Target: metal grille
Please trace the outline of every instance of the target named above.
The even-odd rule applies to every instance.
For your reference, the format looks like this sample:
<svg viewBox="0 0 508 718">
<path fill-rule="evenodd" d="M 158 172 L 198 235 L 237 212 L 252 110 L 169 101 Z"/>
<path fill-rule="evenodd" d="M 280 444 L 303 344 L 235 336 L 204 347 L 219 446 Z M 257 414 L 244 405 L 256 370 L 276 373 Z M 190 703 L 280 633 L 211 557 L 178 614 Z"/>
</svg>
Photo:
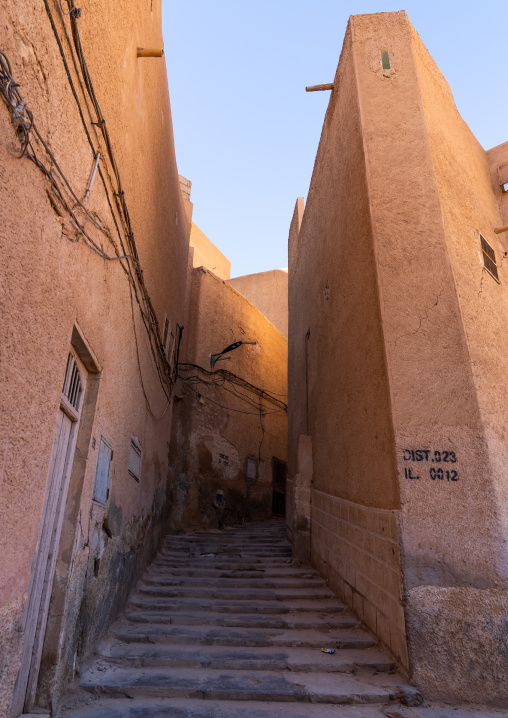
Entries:
<svg viewBox="0 0 508 718">
<path fill-rule="evenodd" d="M 71 352 L 69 353 L 63 389 L 63 393 L 73 408 L 77 411 L 79 411 L 82 390 L 79 370 L 75 359 Z"/>
<path fill-rule="evenodd" d="M 495 251 L 492 246 L 488 243 L 482 235 L 480 235 L 481 244 L 484 263 L 484 266 L 491 275 L 499 282 L 499 277 L 496 262 Z"/>
</svg>

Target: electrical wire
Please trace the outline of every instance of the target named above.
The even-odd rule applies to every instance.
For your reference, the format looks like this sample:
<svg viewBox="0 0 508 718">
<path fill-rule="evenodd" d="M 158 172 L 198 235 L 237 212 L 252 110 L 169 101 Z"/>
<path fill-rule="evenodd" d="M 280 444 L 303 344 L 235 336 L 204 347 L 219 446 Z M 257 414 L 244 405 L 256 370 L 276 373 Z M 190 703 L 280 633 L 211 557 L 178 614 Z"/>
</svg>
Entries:
<svg viewBox="0 0 508 718">
<path fill-rule="evenodd" d="M 108 198 L 108 202 L 120 239 L 124 255 L 131 257 L 134 272 L 128 268 L 137 303 L 150 341 L 152 358 L 162 387 L 167 384 L 171 392 L 173 384 L 171 367 L 165 354 L 157 318 L 146 287 L 143 276 L 121 179 L 104 117 L 102 113 L 86 63 L 82 47 L 77 21 L 81 15 L 81 9 L 77 8 L 72 0 L 66 0 L 74 45 L 74 51 L 65 26 L 61 5 L 57 5 L 58 10 L 77 76 L 97 142 L 100 145 L 95 127 L 99 128 L 106 146 L 106 150 L 116 181 L 116 188 L 113 183 L 106 164 L 106 171 L 111 184 L 124 235 L 129 251 L 125 250 L 102 173 L 99 173 Z M 45 7 L 55 36 L 73 95 L 78 106 L 80 117 L 94 156 L 96 156 L 96 150 L 89 133 L 61 42 L 48 1 L 44 0 Z M 95 122 L 86 99 L 85 87 L 96 116 Z M 78 68 L 78 64 L 81 69 L 82 81 Z M 105 153 L 101 151 L 101 159 Z"/>
<path fill-rule="evenodd" d="M 209 377 L 213 378 L 221 375 L 225 380 L 236 384 L 279 406 L 287 411 L 287 404 L 277 397 L 280 396 L 288 396 L 285 394 L 269 391 L 256 386 L 230 371 L 223 369 L 218 369 L 214 371 L 210 371 L 202 366 L 188 362 L 183 362 L 178 364 L 181 371 L 186 367 L 196 369 L 203 374 Z"/>
<path fill-rule="evenodd" d="M 82 237 L 86 244 L 103 259 L 108 261 L 119 260 L 123 271 L 128 275 L 131 302 L 134 294 L 149 341 L 151 353 L 160 383 L 169 404 L 172 390 L 178 371 L 176 364 L 176 375 L 165 354 L 157 318 L 145 284 L 120 175 L 103 115 L 98 102 L 84 56 L 77 23 L 81 13 L 72 0 L 66 0 L 69 9 L 67 13 L 63 10 L 62 0 L 55 0 L 76 75 L 86 107 L 90 123 L 100 154 L 102 163 L 112 191 L 121 226 L 121 230 L 113 206 L 104 174 L 99 164 L 98 170 L 121 247 L 121 254 L 110 232 L 95 218 L 78 197 L 37 127 L 18 89 L 19 85 L 13 79 L 11 66 L 6 54 L 0 51 L 0 93 L 11 114 L 11 120 L 21 146 L 14 156 L 20 158 L 26 155 L 50 181 L 52 195 L 48 195 L 53 206 L 55 200 L 69 216 L 70 222 L 78 237 Z M 97 150 L 87 125 L 65 53 L 48 1 L 44 0 L 46 10 L 60 53 L 71 90 L 78 108 L 81 121 L 94 158 Z M 76 210 L 81 210 L 89 222 L 108 239 L 114 249 L 115 256 L 111 256 L 96 243 L 76 216 Z M 149 411 L 157 419 L 150 406 L 143 384 L 134 315 L 132 315 L 140 380 Z M 44 163 L 30 139 L 31 133 L 44 151 L 57 175 Z M 101 132 L 116 182 L 112 180 L 96 127 Z M 70 19 L 74 48 L 68 35 L 64 15 Z M 87 92 L 96 115 L 95 122 L 87 98 Z M 73 201 L 72 208 L 65 197 L 66 192 Z M 129 252 L 124 246 L 125 239 Z"/>
<path fill-rule="evenodd" d="M 264 416 L 283 412 L 286 410 L 282 409 L 266 412 L 248 412 L 230 407 L 220 404 L 208 396 L 202 398 L 204 398 L 214 404 L 227 411 L 231 411 L 242 414 L 249 415 L 260 416 L 258 415 Z M 189 390 L 190 389 L 199 397 L 203 396 L 195 389 L 190 385 L 188 385 Z M 187 386 L 184 380 L 180 377 L 181 380 L 184 381 L 184 390 Z"/>
</svg>

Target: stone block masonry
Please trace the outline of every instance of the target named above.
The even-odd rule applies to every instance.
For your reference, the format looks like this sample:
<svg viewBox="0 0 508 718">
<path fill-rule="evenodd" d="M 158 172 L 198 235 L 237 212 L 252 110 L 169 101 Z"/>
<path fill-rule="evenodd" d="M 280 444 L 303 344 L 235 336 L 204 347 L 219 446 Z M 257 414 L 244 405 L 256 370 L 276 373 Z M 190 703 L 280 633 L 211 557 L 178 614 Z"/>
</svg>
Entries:
<svg viewBox="0 0 508 718">
<path fill-rule="evenodd" d="M 312 490 L 312 555 L 314 564 L 328 580 L 331 587 L 391 651 L 400 663 L 407 669 L 409 665 L 406 641 L 405 617 L 402 602 L 402 589 L 398 537 L 398 511 L 366 507 L 317 490 Z"/>
</svg>

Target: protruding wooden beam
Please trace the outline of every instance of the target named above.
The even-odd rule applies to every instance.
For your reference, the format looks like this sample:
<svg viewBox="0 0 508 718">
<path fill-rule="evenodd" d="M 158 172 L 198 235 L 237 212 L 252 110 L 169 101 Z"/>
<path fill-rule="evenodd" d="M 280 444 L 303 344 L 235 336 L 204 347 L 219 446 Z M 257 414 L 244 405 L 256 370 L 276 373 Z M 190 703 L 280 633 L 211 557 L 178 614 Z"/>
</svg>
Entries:
<svg viewBox="0 0 508 718">
<path fill-rule="evenodd" d="M 161 57 L 165 54 L 163 49 L 153 49 L 137 47 L 137 58 L 144 57 Z"/>
<path fill-rule="evenodd" d="M 498 227 L 494 229 L 494 232 L 497 234 L 504 233 L 502 232 L 508 231 L 508 225 L 506 225 L 504 226 Z"/>
<path fill-rule="evenodd" d="M 312 86 L 308 86 L 305 88 L 306 92 L 310 92 L 328 90 L 333 90 L 334 88 L 334 83 L 329 83 L 327 84 L 323 84 Z"/>
</svg>

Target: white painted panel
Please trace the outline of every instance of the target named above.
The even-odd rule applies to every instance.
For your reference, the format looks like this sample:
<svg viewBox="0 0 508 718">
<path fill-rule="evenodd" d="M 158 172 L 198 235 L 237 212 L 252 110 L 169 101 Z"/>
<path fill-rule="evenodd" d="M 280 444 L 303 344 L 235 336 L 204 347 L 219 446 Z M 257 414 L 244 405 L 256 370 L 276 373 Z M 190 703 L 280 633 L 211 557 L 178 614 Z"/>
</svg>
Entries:
<svg viewBox="0 0 508 718">
<path fill-rule="evenodd" d="M 110 464 L 112 456 L 112 449 L 108 442 L 102 436 L 101 438 L 98 456 L 95 479 L 93 496 L 93 500 L 102 505 L 105 506 L 108 498 L 109 478 Z"/>
</svg>

